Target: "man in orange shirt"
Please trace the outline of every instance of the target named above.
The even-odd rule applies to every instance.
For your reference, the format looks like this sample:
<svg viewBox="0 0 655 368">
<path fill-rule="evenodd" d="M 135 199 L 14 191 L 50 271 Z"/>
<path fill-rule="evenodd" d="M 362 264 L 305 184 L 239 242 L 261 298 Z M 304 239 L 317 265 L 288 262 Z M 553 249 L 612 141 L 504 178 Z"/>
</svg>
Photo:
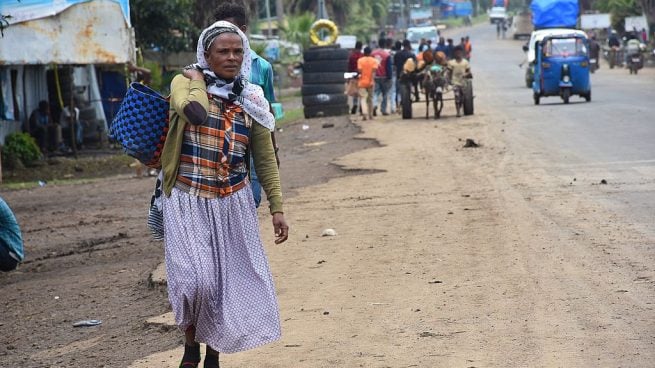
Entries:
<svg viewBox="0 0 655 368">
<path fill-rule="evenodd" d="M 375 58 L 371 56 L 371 48 L 367 46 L 364 49 L 364 56 L 357 61 L 357 66 L 359 74 L 358 86 L 359 90 L 360 101 L 365 101 L 365 103 L 361 104 L 362 110 L 363 120 L 372 120 L 373 105 L 372 101 L 374 84 L 374 76 L 379 65 L 379 62 Z"/>
</svg>

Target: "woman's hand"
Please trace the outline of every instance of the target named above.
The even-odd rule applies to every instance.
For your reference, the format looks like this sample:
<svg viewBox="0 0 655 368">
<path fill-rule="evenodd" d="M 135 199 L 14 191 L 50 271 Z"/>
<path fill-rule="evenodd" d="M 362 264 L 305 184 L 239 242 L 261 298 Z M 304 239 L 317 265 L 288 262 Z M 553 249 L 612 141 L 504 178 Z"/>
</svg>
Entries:
<svg viewBox="0 0 655 368">
<path fill-rule="evenodd" d="M 276 238 L 275 243 L 280 244 L 284 242 L 288 239 L 289 227 L 286 221 L 283 213 L 273 213 L 272 221 Z"/>
<path fill-rule="evenodd" d="M 194 68 L 186 68 L 184 69 L 183 70 L 183 75 L 187 78 L 193 80 L 204 80 L 204 76 L 202 72 Z"/>
</svg>

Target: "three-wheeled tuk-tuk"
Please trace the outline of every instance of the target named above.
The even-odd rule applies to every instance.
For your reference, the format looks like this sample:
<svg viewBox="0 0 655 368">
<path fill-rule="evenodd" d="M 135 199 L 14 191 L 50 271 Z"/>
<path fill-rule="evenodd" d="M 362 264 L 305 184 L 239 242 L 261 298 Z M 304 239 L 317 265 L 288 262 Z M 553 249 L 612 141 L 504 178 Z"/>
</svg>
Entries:
<svg viewBox="0 0 655 368">
<path fill-rule="evenodd" d="M 586 36 L 575 32 L 569 34 L 553 35 L 546 36 L 536 44 L 536 60 L 534 66 L 533 96 L 535 104 L 539 104 L 542 97 L 553 96 L 560 96 L 567 105 L 571 96 L 578 95 L 584 98 L 587 102 L 591 101 L 591 89 L 588 50 L 588 42 Z"/>
</svg>

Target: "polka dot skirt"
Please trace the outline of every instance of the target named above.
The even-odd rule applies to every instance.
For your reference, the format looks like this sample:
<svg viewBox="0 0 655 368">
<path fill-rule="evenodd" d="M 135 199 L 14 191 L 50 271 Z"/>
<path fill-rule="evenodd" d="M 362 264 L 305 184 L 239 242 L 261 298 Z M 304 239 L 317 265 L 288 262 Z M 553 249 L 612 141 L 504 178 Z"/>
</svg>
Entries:
<svg viewBox="0 0 655 368">
<path fill-rule="evenodd" d="M 219 352 L 232 353 L 250 349 L 279 339 L 281 334 L 278 308 L 273 281 L 260 237 L 258 220 L 251 190 L 249 186 L 229 196 L 223 198 L 207 199 L 190 195 L 174 188 L 171 197 L 163 197 L 163 209 L 165 233 L 165 250 L 169 299 L 175 315 L 177 325 L 184 331 L 191 325 L 196 326 L 196 340 Z"/>
</svg>

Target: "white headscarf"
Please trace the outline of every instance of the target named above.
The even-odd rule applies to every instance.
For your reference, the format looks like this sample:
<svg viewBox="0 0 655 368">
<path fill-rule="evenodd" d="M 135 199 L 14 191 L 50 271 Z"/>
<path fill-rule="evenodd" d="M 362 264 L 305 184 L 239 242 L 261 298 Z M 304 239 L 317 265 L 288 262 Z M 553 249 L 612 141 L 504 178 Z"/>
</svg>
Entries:
<svg viewBox="0 0 655 368">
<path fill-rule="evenodd" d="M 275 119 L 270 110 L 269 105 L 260 86 L 253 84 L 249 82 L 252 61 L 250 48 L 248 39 L 242 31 L 231 23 L 224 21 L 219 21 L 206 28 L 200 35 L 197 46 L 197 66 L 203 71 L 207 85 L 207 91 L 211 94 L 232 101 L 237 105 L 243 108 L 247 114 L 251 116 L 256 122 L 272 131 L 275 129 Z M 222 28 L 229 32 L 238 34 L 242 40 L 244 52 L 243 59 L 239 74 L 235 80 L 229 83 L 217 76 L 209 69 L 209 65 L 205 57 L 205 44 L 208 48 L 215 38 L 222 33 L 210 32 L 218 28 Z M 208 34 L 209 32 L 209 38 L 205 39 Z"/>
</svg>

